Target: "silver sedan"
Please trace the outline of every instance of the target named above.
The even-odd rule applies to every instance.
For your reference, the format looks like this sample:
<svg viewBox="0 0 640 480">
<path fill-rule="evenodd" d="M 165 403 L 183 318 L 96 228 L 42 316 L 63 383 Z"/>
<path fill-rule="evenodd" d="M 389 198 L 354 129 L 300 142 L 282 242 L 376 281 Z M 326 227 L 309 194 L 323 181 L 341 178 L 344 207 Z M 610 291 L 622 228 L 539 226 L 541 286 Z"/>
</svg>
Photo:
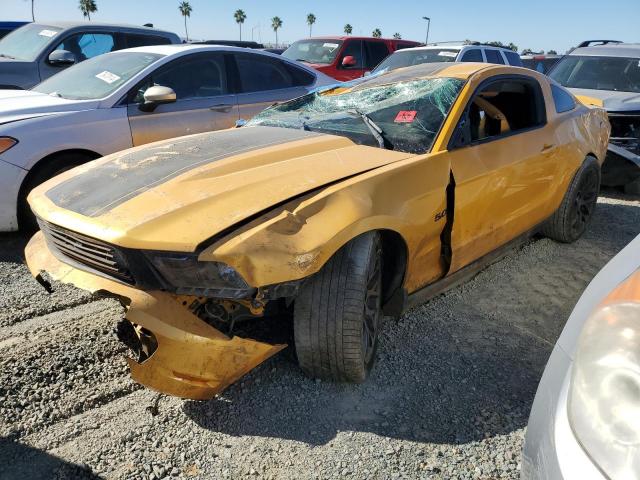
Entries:
<svg viewBox="0 0 640 480">
<path fill-rule="evenodd" d="M 640 235 L 607 264 L 590 283 L 575 307 L 552 353 L 539 385 L 528 424 L 523 454 L 522 479 L 531 479 L 613 479 L 640 480 Z"/>
</svg>

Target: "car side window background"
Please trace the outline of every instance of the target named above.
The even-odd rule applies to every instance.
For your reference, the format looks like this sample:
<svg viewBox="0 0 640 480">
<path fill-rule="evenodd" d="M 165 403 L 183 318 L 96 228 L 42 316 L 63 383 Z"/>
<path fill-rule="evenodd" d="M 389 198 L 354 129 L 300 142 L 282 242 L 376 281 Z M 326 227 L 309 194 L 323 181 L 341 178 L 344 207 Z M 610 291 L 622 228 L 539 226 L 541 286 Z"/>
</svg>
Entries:
<svg viewBox="0 0 640 480">
<path fill-rule="evenodd" d="M 242 54 L 236 54 L 235 56 L 240 79 L 241 92 L 246 93 L 290 88 L 296 86 L 294 79 L 288 67 L 283 61 L 262 55 Z"/>
<path fill-rule="evenodd" d="M 136 88 L 129 103 L 142 103 L 144 99 L 144 92 L 150 87 L 156 85 L 169 87 L 175 90 L 177 101 L 189 99 L 211 97 L 229 94 L 224 57 L 221 53 L 211 55 L 198 55 L 193 58 L 179 59 L 161 67 Z"/>
<path fill-rule="evenodd" d="M 364 47 L 361 41 L 356 40 L 352 40 L 347 42 L 347 44 L 344 48 L 338 64 L 340 68 L 351 69 L 359 69 L 363 68 L 364 62 L 363 63 Z M 341 61 L 347 56 L 351 56 L 355 59 L 356 63 L 350 66 L 342 66 Z"/>
<path fill-rule="evenodd" d="M 366 41 L 364 42 L 366 53 L 366 69 L 373 69 L 383 60 L 389 55 L 389 51 L 387 46 L 385 42 L 379 41 Z"/>
<path fill-rule="evenodd" d="M 462 62 L 484 62 L 480 49 L 474 48 L 475 49 L 470 49 L 465 52 L 460 60 Z"/>
<path fill-rule="evenodd" d="M 485 54 L 488 63 L 499 64 L 504 64 L 504 61 L 499 51 L 491 49 L 485 49 Z"/>
<path fill-rule="evenodd" d="M 110 52 L 115 50 L 115 42 L 113 34 L 103 33 L 83 33 L 69 36 L 56 46 L 55 50 L 65 50 L 74 54 L 78 62 L 106 53 Z"/>
<path fill-rule="evenodd" d="M 469 139 L 471 143 L 499 138 L 519 131 L 523 131 L 543 125 L 546 119 L 544 100 L 539 83 L 532 79 L 507 79 L 493 82 L 481 88 L 474 96 L 469 105 L 467 118 L 469 131 Z"/>
<path fill-rule="evenodd" d="M 169 38 L 156 35 L 149 35 L 129 33 L 125 33 L 124 36 L 127 48 L 131 48 L 143 46 L 161 45 L 172 44 Z"/>
<path fill-rule="evenodd" d="M 510 51 L 503 51 L 510 65 L 515 66 L 523 66 L 522 61 L 520 57 L 516 52 Z"/>
<path fill-rule="evenodd" d="M 557 113 L 561 113 L 566 112 L 572 110 L 576 107 L 576 103 L 574 98 L 569 92 L 555 84 L 551 84 L 551 90 L 554 103 L 555 107 Z"/>
</svg>

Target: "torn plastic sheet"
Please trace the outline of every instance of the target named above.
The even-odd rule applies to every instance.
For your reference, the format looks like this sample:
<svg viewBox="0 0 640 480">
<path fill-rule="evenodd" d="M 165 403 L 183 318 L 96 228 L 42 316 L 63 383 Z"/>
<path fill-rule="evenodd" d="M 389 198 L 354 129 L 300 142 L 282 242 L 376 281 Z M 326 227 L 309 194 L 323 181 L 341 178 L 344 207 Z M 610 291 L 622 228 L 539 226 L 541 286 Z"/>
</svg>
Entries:
<svg viewBox="0 0 640 480">
<path fill-rule="evenodd" d="M 315 92 L 282 104 L 271 107 L 255 117 L 249 124 L 314 130 L 345 136 L 360 144 L 376 145 L 366 127 L 360 119 L 349 113 L 355 111 L 367 114 L 384 132 L 385 136 L 393 146 L 393 149 L 410 153 L 424 153 L 430 150 L 435 137 L 464 84 L 463 80 L 452 78 L 428 78 L 417 80 L 379 85 L 369 87 L 365 84 L 350 88 L 342 86 L 321 92 Z M 398 114 L 404 111 L 416 111 L 415 118 L 410 122 L 395 122 Z"/>
</svg>

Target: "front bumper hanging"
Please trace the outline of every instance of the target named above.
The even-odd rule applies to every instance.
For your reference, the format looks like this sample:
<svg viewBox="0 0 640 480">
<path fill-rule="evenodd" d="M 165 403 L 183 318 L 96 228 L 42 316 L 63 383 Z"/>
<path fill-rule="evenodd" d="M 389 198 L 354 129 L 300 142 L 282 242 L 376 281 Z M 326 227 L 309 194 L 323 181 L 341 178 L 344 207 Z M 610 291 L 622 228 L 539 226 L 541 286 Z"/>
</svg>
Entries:
<svg viewBox="0 0 640 480">
<path fill-rule="evenodd" d="M 42 233 L 38 232 L 30 241 L 25 250 L 27 264 L 34 277 L 40 278 L 43 271 L 54 279 L 64 283 L 69 283 L 93 293 L 101 293 L 118 298 L 126 309 L 126 319 L 140 329 L 152 333 L 155 345 L 149 357 L 140 362 L 128 358 L 132 378 L 139 383 L 160 392 L 184 398 L 203 400 L 211 398 L 287 345 L 274 345 L 236 336 L 230 338 L 193 314 L 187 307 L 196 297 L 178 296 L 160 291 L 144 291 L 75 268 L 61 262 L 50 252 Z"/>
</svg>

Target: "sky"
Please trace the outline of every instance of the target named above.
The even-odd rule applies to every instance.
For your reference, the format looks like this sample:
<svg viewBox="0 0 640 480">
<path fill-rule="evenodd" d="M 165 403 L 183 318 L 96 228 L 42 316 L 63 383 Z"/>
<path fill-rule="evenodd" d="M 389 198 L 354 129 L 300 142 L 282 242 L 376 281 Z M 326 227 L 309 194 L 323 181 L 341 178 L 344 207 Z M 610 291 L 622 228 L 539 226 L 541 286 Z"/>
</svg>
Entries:
<svg viewBox="0 0 640 480">
<path fill-rule="evenodd" d="M 353 34 L 370 35 L 374 28 L 379 28 L 386 38 L 397 32 L 404 38 L 425 42 L 427 22 L 421 18 L 426 16 L 431 18 L 429 41 L 466 40 L 514 42 L 521 50 L 527 48 L 535 51 L 554 49 L 560 53 L 586 39 L 615 39 L 630 42 L 640 42 L 640 0 L 534 0 L 529 2 L 496 0 L 490 1 L 450 0 L 433 2 L 426 0 L 325 0 L 318 2 L 311 0 L 189 0 L 193 10 L 188 25 L 190 37 L 198 39 L 239 39 L 239 29 L 233 18 L 234 10 L 243 9 L 247 16 L 243 29 L 243 39 L 260 41 L 266 43 L 275 41 L 270 19 L 277 14 L 284 23 L 278 33 L 279 41 L 289 43 L 309 35 L 306 17 L 309 12 L 318 18 L 313 27 L 313 35 L 340 35 L 346 22 L 353 26 Z M 138 24 L 153 23 L 156 27 L 169 30 L 184 36 L 184 21 L 178 10 L 179 0 L 95 0 L 99 11 L 91 17 L 96 21 Z M 78 0 L 35 0 L 36 21 L 69 20 L 82 20 L 82 15 L 78 7 Z M 30 20 L 31 14 L 30 0 L 0 0 L 1 20 Z"/>
</svg>

